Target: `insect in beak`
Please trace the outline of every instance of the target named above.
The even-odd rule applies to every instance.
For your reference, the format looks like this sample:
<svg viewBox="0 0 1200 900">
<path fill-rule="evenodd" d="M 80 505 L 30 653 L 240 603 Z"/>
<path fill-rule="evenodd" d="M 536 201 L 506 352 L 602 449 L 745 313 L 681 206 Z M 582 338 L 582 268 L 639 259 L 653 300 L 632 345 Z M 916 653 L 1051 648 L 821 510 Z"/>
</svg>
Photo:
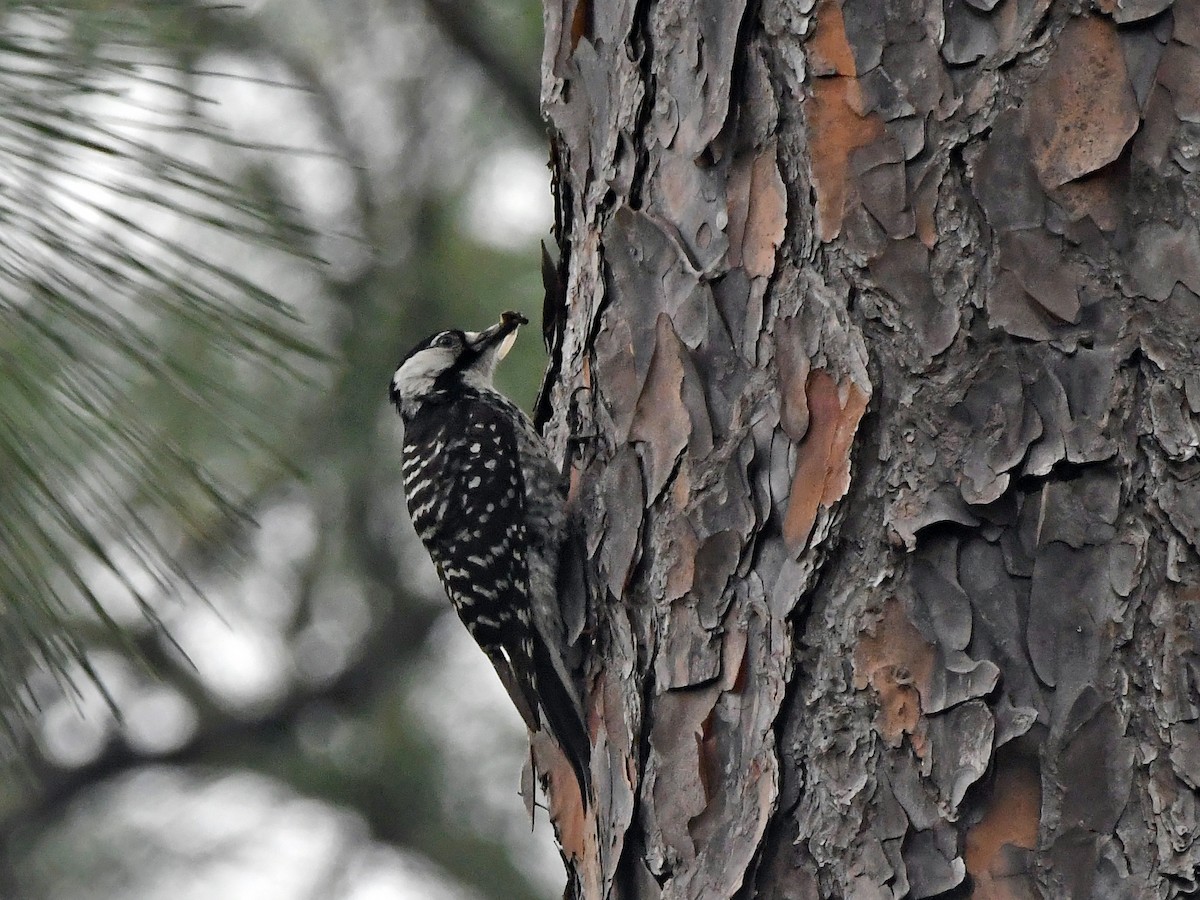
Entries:
<svg viewBox="0 0 1200 900">
<path fill-rule="evenodd" d="M 508 353 L 515 342 L 519 327 L 528 323 L 528 319 L 518 312 L 512 311 L 507 311 L 502 314 L 500 323 L 487 330 L 484 334 L 488 341 L 500 340 L 496 353 L 497 360 L 502 360 Z"/>
</svg>

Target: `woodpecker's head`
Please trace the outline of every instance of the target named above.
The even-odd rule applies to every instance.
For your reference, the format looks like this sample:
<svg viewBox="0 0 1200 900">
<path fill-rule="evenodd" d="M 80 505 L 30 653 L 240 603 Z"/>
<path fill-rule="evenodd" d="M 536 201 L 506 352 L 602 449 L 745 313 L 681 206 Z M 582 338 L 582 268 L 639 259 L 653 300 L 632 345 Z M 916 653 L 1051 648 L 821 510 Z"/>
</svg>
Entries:
<svg viewBox="0 0 1200 900">
<path fill-rule="evenodd" d="M 466 332 L 455 330 L 439 332 L 418 343 L 402 360 L 391 381 L 389 396 L 403 417 L 411 416 L 423 402 L 436 396 L 452 395 L 460 389 L 491 390 L 493 373 L 497 364 L 508 352 L 515 340 L 518 328 L 529 321 L 519 313 L 510 311 L 502 314 L 500 322 L 480 332 Z"/>
</svg>

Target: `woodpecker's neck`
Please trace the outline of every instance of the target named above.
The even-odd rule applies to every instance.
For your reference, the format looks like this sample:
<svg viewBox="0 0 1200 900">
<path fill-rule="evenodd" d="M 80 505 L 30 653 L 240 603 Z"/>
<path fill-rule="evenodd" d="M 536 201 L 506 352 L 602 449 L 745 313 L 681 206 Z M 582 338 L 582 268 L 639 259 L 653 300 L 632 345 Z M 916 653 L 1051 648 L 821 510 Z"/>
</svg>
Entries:
<svg viewBox="0 0 1200 900">
<path fill-rule="evenodd" d="M 461 378 L 457 378 L 451 383 L 435 384 L 432 390 L 416 398 L 401 398 L 396 405 L 402 419 L 406 423 L 423 414 L 437 415 L 447 405 L 458 402 L 473 402 L 490 403 L 494 405 L 506 405 L 506 399 L 490 384 L 490 380 Z"/>
</svg>

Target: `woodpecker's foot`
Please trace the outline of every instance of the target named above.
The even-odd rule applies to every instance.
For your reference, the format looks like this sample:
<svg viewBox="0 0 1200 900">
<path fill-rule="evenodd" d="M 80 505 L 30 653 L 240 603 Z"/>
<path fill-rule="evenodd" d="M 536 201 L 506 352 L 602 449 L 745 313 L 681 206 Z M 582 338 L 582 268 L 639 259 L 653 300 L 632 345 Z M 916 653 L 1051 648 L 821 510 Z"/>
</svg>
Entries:
<svg viewBox="0 0 1200 900">
<path fill-rule="evenodd" d="M 570 396 L 567 414 L 567 421 L 569 432 L 567 439 L 570 459 L 574 459 L 577 451 L 581 455 L 581 468 L 587 468 L 595 459 L 597 452 L 596 446 L 603 436 L 590 424 L 594 419 L 591 407 L 594 402 L 592 390 L 586 386 L 578 386 Z M 582 459 L 582 452 L 585 447 L 591 448 L 591 453 L 586 459 Z M 588 426 L 588 430 L 584 430 L 585 422 Z M 588 414 L 583 413 L 586 406 Z M 580 400 L 582 394 L 586 399 Z"/>
</svg>

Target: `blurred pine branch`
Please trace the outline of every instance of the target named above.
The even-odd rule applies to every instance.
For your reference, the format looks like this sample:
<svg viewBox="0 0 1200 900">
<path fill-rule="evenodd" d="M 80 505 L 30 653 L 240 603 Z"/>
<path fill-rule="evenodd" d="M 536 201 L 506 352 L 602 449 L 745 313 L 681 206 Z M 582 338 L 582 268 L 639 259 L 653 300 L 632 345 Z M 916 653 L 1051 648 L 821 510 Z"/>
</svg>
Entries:
<svg viewBox="0 0 1200 900">
<path fill-rule="evenodd" d="M 25 687 L 33 667 L 47 668 L 63 684 L 90 672 L 85 649 L 65 624 L 82 616 L 121 631 L 101 587 L 121 593 L 153 621 L 159 603 L 189 589 L 180 548 L 200 545 L 242 513 L 248 466 L 281 464 L 276 435 L 262 434 L 263 381 L 313 378 L 320 355 L 307 339 L 295 312 L 243 268 L 226 262 L 251 247 L 256 254 L 303 255 L 309 236 L 268 191 L 251 191 L 212 174 L 208 162 L 227 139 L 204 113 L 207 106 L 184 62 L 155 50 L 165 30 L 188 28 L 195 15 L 174 17 L 177 4 L 146 0 L 113 3 L 64 1 L 7 4 L 0 13 L 0 265 L 0 731 L 13 742 L 37 699 Z M 227 466 L 204 465 L 188 437 L 202 430 L 225 444 Z M 235 459 L 236 447 L 253 451 Z"/>
</svg>

